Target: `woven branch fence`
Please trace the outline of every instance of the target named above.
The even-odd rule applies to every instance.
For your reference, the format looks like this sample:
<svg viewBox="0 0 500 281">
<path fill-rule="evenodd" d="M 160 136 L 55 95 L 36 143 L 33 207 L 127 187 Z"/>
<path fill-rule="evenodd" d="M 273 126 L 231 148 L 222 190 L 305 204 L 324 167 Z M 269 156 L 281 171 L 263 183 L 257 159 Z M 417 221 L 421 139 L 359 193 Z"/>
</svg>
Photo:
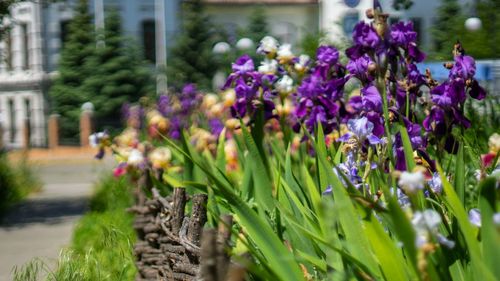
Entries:
<svg viewBox="0 0 500 281">
<path fill-rule="evenodd" d="M 136 205 L 128 209 L 135 214 L 134 228 L 137 233 L 137 241 L 134 247 L 138 272 L 136 281 L 165 280 L 200 280 L 213 281 L 217 280 L 230 281 L 237 281 L 244 280 L 246 269 L 239 264 L 231 262 L 229 254 L 230 248 L 232 217 L 228 215 L 222 217 L 217 230 L 208 228 L 204 229 L 207 218 L 206 206 L 207 198 L 206 194 L 187 195 L 184 188 L 175 188 L 172 194 L 166 197 L 162 197 L 157 188 L 153 187 L 147 171 L 138 182 L 136 192 Z M 143 191 L 146 189 L 151 190 L 152 198 L 147 199 Z M 191 201 L 191 214 L 186 213 L 186 204 Z"/>
</svg>

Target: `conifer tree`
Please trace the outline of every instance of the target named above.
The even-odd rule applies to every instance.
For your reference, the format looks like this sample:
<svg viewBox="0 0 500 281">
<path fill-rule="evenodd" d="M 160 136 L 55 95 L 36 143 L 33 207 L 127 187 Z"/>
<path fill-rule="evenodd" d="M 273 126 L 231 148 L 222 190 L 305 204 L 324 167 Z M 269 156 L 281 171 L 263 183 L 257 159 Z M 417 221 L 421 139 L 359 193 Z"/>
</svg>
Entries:
<svg viewBox="0 0 500 281">
<path fill-rule="evenodd" d="M 167 71 L 169 86 L 173 86 L 179 88 L 184 84 L 190 82 L 196 83 L 199 88 L 204 89 L 211 89 L 212 79 L 217 67 L 212 51 L 213 43 L 213 30 L 209 19 L 204 13 L 203 5 L 201 0 L 191 0 L 182 2 L 182 31 L 176 39 L 176 43 L 169 52 L 168 70 Z"/>
<path fill-rule="evenodd" d="M 99 31 L 103 33 L 99 38 L 104 38 L 102 42 L 98 42 L 96 50 L 86 63 L 86 68 L 93 70 L 85 80 L 82 87 L 84 92 L 88 95 L 89 99 L 94 105 L 95 111 L 94 115 L 97 123 L 97 129 L 100 130 L 108 126 L 119 126 L 120 112 L 122 105 L 127 102 L 136 102 L 139 98 L 152 92 L 154 85 L 151 74 L 146 66 L 132 40 L 128 40 L 122 34 L 121 22 L 120 15 L 115 11 L 110 11 L 106 13 L 105 22 L 105 30 Z"/>
<path fill-rule="evenodd" d="M 434 43 L 434 49 L 431 58 L 439 60 L 450 60 L 452 57 L 451 51 L 457 40 L 461 42 L 467 54 L 472 56 L 477 59 L 496 58 L 500 56 L 500 46 L 497 45 L 500 43 L 500 37 L 496 31 L 500 28 L 500 18 L 497 12 L 500 7 L 500 0 L 486 0 L 471 4 L 473 5 L 460 6 L 459 0 L 443 0 L 437 12 L 437 19 L 432 30 L 432 34 Z M 465 29 L 465 22 L 468 17 L 479 17 L 482 23 L 482 27 L 479 30 L 473 31 Z"/>
<path fill-rule="evenodd" d="M 64 44 L 59 61 L 58 70 L 58 74 L 50 90 L 50 99 L 52 112 L 60 114 L 60 133 L 62 138 L 66 139 L 70 138 L 74 140 L 78 139 L 79 129 L 79 118 L 81 105 L 88 100 L 88 93 L 82 91 L 82 85 L 85 79 L 91 73 L 86 65 L 86 61 L 90 58 L 94 51 L 95 45 L 93 26 L 91 22 L 91 17 L 88 12 L 88 5 L 87 0 L 79 0 L 79 1 L 74 13 L 74 17 L 69 24 L 69 32 L 67 40 Z"/>
<path fill-rule="evenodd" d="M 453 46 L 459 38 L 453 38 L 454 34 L 455 36 L 462 30 L 463 22 L 463 18 L 461 14 L 461 7 L 457 0 L 443 0 L 437 11 L 437 17 L 432 30 L 432 36 L 433 38 L 435 58 L 441 60 L 445 60 L 450 59 Z"/>
<path fill-rule="evenodd" d="M 500 27 L 500 17 L 499 13 L 500 5 L 500 0 L 484 0 L 476 2 L 477 6 L 467 7 L 471 10 L 464 10 L 464 23 L 466 18 L 473 16 L 478 17 L 481 21 L 482 25 L 479 30 L 475 31 L 464 30 L 464 38 L 462 43 L 467 53 L 477 59 L 483 59 L 500 58 L 500 35 L 498 31 Z"/>
<path fill-rule="evenodd" d="M 257 45 L 262 38 L 270 34 L 270 33 L 264 8 L 260 4 L 253 9 L 252 14 L 250 14 L 248 27 L 246 32 L 243 36 L 247 37 L 253 40 Z"/>
</svg>

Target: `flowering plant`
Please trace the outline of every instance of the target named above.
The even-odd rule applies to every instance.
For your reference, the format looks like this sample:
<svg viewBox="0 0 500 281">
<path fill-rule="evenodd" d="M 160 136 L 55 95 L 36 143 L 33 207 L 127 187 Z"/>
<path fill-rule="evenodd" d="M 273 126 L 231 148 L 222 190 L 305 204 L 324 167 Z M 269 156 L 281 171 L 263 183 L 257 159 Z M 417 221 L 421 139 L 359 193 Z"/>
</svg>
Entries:
<svg viewBox="0 0 500 281">
<path fill-rule="evenodd" d="M 353 46 L 346 50 L 347 64 L 341 64 L 341 54 L 335 47 L 325 45 L 318 48 L 315 59 L 293 54 L 291 46 L 265 36 L 257 50 L 264 58 L 257 70 L 250 56 L 241 56 L 234 65 L 221 94 L 201 94 L 190 84 L 179 94 L 160 97 L 154 108 L 144 108 L 146 122 L 128 122 L 132 124 L 147 124 L 147 142 L 140 140 L 139 126 L 126 129 L 115 141 L 116 149 L 126 166 L 143 173 L 154 171 L 157 185 L 186 188 L 190 192 L 206 192 L 209 197 L 209 221 L 214 224 L 223 213 L 232 213 L 236 219 L 233 257 L 242 259 L 250 254 L 250 275 L 259 279 L 298 280 L 360 279 L 368 280 L 464 280 L 473 276 L 481 280 L 494 280 L 500 273 L 495 265 L 500 252 L 498 135 L 493 135 L 489 141 L 490 150 L 482 156 L 472 154 L 463 133 L 471 126 L 463 104 L 486 98 L 486 93 L 475 78 L 475 64 L 458 43 L 454 49 L 454 61 L 444 66 L 450 70 L 447 81 L 436 82 L 429 71 L 421 73 L 416 65 L 426 57 L 418 48 L 416 34 L 411 23 L 386 24 L 388 15 L 376 7 L 366 13 L 372 21 L 357 24 L 353 33 Z M 466 178 L 479 166 L 478 179 Z M 353 85 L 357 90 L 349 91 L 348 85 Z"/>
</svg>

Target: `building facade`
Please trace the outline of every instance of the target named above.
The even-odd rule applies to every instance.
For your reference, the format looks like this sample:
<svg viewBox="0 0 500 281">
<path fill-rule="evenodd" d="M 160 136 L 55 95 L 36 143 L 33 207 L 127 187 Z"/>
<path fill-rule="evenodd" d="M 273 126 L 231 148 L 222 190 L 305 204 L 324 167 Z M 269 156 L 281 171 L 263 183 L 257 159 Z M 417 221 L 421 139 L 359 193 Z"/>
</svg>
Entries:
<svg viewBox="0 0 500 281">
<path fill-rule="evenodd" d="M 259 1 L 245 0 L 204 0 L 205 10 L 213 22 L 218 26 L 224 27 L 230 36 L 236 37 L 237 30 L 244 27 L 248 24 L 249 18 L 257 4 L 262 5 L 271 34 L 277 38 L 281 43 L 289 43 L 293 45 L 297 44 L 305 34 L 318 32 L 319 10 L 319 5 L 318 0 L 263 0 Z"/>
<path fill-rule="evenodd" d="M 51 113 L 48 107 L 48 92 L 51 82 L 55 76 L 61 49 L 68 32 L 68 24 L 72 17 L 77 0 L 68 0 L 49 3 L 42 1 L 29 1 L 21 2 L 13 6 L 11 10 L 11 18 L 7 21 L 11 29 L 0 44 L 0 124 L 3 134 L 3 144 L 9 148 L 19 148 L 25 144 L 23 138 L 25 130 L 29 129 L 29 146 L 46 147 L 46 118 Z M 178 29 L 177 18 L 180 0 L 147 0 L 140 1 L 130 0 L 95 0 L 89 2 L 89 10 L 93 15 L 97 7 L 101 7 L 101 13 L 105 14 L 107 10 L 112 9 L 119 11 L 122 19 L 122 27 L 126 36 L 133 38 L 143 47 L 144 55 L 153 65 L 156 61 L 158 45 L 163 43 L 157 44 L 156 22 L 159 16 L 155 5 L 162 1 L 164 14 L 164 45 L 170 45 Z M 102 2 L 101 6 L 95 4 Z"/>
<path fill-rule="evenodd" d="M 11 29 L 0 44 L 0 125 L 3 130 L 3 143 L 8 147 L 22 147 L 25 128 L 29 129 L 29 145 L 34 146 L 45 146 L 47 142 L 46 137 L 46 118 L 51 113 L 47 105 L 50 82 L 57 74 L 56 70 L 62 46 L 68 31 L 68 24 L 72 17 L 76 0 L 63 1 L 29 1 L 21 2 L 12 7 Z M 271 33 L 284 43 L 297 44 L 305 34 L 324 30 L 330 42 L 340 42 L 350 37 L 354 25 L 360 20 L 366 20 L 365 10 L 373 6 L 373 0 L 202 0 L 206 6 L 206 11 L 216 25 L 224 27 L 230 34 L 245 26 L 256 4 L 264 5 Z M 182 14 L 181 7 L 182 0 L 89 0 L 89 11 L 95 15 L 96 26 L 102 26 L 106 10 L 113 9 L 119 11 L 122 19 L 122 27 L 126 35 L 135 39 L 143 49 L 145 58 L 159 67 L 164 66 L 166 58 L 166 48 L 175 42 L 175 36 L 179 31 Z M 423 0 L 415 1 L 411 9 L 404 11 L 396 11 L 392 9 L 392 0 L 381 1 L 385 11 L 391 14 L 390 21 L 403 20 L 411 20 L 420 35 L 419 42 L 427 50 L 431 44 L 430 30 L 440 1 Z M 472 0 L 460 0 L 461 4 L 467 8 L 472 4 Z"/>
<path fill-rule="evenodd" d="M 43 29 L 42 18 L 43 10 L 41 5 L 30 2 L 24 2 L 17 5 L 12 11 L 13 17 L 10 24 L 11 28 L 0 45 L 2 56 L 2 60 L 0 64 L 0 121 L 3 131 L 3 144 L 9 147 L 21 147 L 23 140 L 23 129 L 26 125 L 30 131 L 30 144 L 37 146 L 45 145 L 45 118 L 47 86 L 50 79 L 49 74 L 45 71 L 44 50 L 44 42 L 42 38 Z"/>
</svg>

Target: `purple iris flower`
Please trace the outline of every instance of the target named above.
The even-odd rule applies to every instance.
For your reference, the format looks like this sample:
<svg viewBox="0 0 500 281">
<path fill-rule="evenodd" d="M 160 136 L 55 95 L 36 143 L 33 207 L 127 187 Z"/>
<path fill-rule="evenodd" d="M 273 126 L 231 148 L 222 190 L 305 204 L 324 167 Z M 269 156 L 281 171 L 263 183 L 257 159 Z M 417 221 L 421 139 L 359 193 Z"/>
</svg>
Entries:
<svg viewBox="0 0 500 281">
<path fill-rule="evenodd" d="M 408 80 L 417 86 L 417 87 L 426 83 L 424 75 L 421 74 L 416 65 L 417 64 L 410 63 L 408 64 L 407 65 L 407 74 Z"/>
<path fill-rule="evenodd" d="M 410 207 L 411 202 L 410 201 L 409 197 L 399 188 L 391 188 L 391 190 L 390 190 L 392 194 L 397 193 L 394 195 L 396 195 L 398 202 L 402 208 L 405 208 Z"/>
<path fill-rule="evenodd" d="M 366 84 L 372 81 L 373 81 L 373 77 L 368 73 L 368 67 L 372 62 L 368 55 L 364 55 L 358 58 L 350 60 L 346 67 L 350 74 L 359 79 L 362 83 Z"/>
<path fill-rule="evenodd" d="M 184 86 L 182 90 L 182 94 L 186 96 L 192 96 L 196 95 L 197 92 L 196 85 L 192 83 L 189 83 Z"/>
<path fill-rule="evenodd" d="M 421 131 L 421 125 L 409 122 L 406 125 L 407 131 L 413 148 L 415 149 L 424 146 L 424 139 L 422 138 Z"/>
<path fill-rule="evenodd" d="M 412 22 L 400 22 L 396 23 L 391 26 L 390 37 L 391 40 L 395 45 L 406 48 L 409 44 L 409 43 L 416 42 L 417 37 L 417 33 L 414 31 Z"/>
<path fill-rule="evenodd" d="M 173 110 L 171 106 L 171 101 L 170 96 L 166 95 L 162 95 L 158 98 L 157 105 L 157 109 L 162 115 L 166 117 L 171 115 L 173 112 Z"/>
<path fill-rule="evenodd" d="M 177 140 L 180 139 L 182 127 L 181 120 L 178 116 L 173 116 L 170 120 L 171 124 L 170 122 L 169 136 L 172 138 Z"/>
<path fill-rule="evenodd" d="M 412 95 L 402 87 L 398 84 L 396 84 L 396 101 L 398 108 L 402 109 L 404 111 L 407 101 L 407 95 L 409 95 L 410 94 L 410 103 L 412 99 Z"/>
<path fill-rule="evenodd" d="M 469 128 L 471 124 L 470 122 L 471 121 L 467 119 L 460 110 L 456 108 L 452 108 L 451 110 L 453 115 L 453 120 L 452 124 L 454 125 L 455 124 L 460 125 L 466 128 Z"/>
<path fill-rule="evenodd" d="M 182 111 L 178 113 L 186 116 L 190 115 L 193 110 L 198 107 L 202 100 L 202 96 L 198 92 L 195 85 L 195 84 L 190 83 L 192 84 L 186 84 L 183 88 L 181 93 L 179 97 L 179 101 L 181 105 Z"/>
<path fill-rule="evenodd" d="M 222 121 L 218 118 L 213 118 L 209 120 L 209 126 L 211 130 L 212 135 L 219 136 L 223 129 L 224 129 L 224 125 Z"/>
<path fill-rule="evenodd" d="M 424 127 L 427 132 L 433 132 L 436 136 L 441 136 L 447 133 L 447 126 L 445 117 L 445 113 L 443 109 L 437 106 L 433 106 L 431 110 L 430 115 L 429 113 L 425 119 L 424 118 L 423 125 Z"/>
<path fill-rule="evenodd" d="M 362 111 L 363 107 L 362 101 L 362 97 L 358 95 L 354 95 L 356 96 L 351 96 L 348 102 L 349 107 L 348 111 L 353 115 L 359 114 Z"/>
<path fill-rule="evenodd" d="M 129 103 L 127 102 L 123 104 L 121 108 L 121 116 L 123 120 L 128 120 L 128 119 L 130 116 L 130 107 L 131 107 Z"/>
<path fill-rule="evenodd" d="M 431 180 L 428 181 L 428 183 L 430 187 L 434 193 L 439 194 L 442 192 L 443 188 L 441 178 L 438 172 L 434 172 L 432 177 Z"/>
<path fill-rule="evenodd" d="M 380 43 L 380 38 L 373 27 L 371 25 L 362 21 L 357 24 L 356 25 L 353 32 L 353 40 L 355 44 L 361 46 L 365 47 L 374 48 Z"/>
<path fill-rule="evenodd" d="M 355 154 L 353 151 L 349 151 L 346 155 L 346 159 L 345 162 L 338 164 L 333 170 L 337 177 L 346 188 L 348 184 L 344 178 L 344 175 L 349 182 L 359 189 L 364 185 L 365 185 L 362 180 L 361 176 L 359 176 L 359 167 L 361 164 L 356 161 Z"/>
<path fill-rule="evenodd" d="M 367 119 L 374 125 L 372 132 L 374 135 L 380 138 L 384 136 L 385 132 L 384 125 L 384 121 L 380 113 L 372 111 L 371 112 L 367 112 L 366 115 Z"/>
<path fill-rule="evenodd" d="M 410 43 L 408 46 L 408 57 L 412 59 L 414 62 L 419 63 L 425 60 L 426 56 L 416 45 L 415 43 Z"/>
<path fill-rule="evenodd" d="M 474 77 L 476 70 L 475 60 L 472 57 L 464 55 L 457 55 L 459 56 L 455 56 L 455 63 L 450 71 L 450 75 L 449 75 L 451 79 L 460 78 L 464 80 L 472 79 Z"/>
<path fill-rule="evenodd" d="M 486 93 L 485 89 L 480 86 L 477 80 L 474 80 L 471 82 L 469 94 L 472 98 L 479 100 L 481 100 L 485 98 L 486 97 Z"/>
<path fill-rule="evenodd" d="M 397 48 L 403 48 L 408 58 L 415 62 L 422 62 L 425 58 L 425 54 L 418 49 L 417 44 L 417 33 L 414 31 L 412 22 L 399 22 L 391 25 L 390 38 L 390 42 Z"/>
<path fill-rule="evenodd" d="M 404 152 L 404 147 L 403 149 L 402 143 L 398 144 L 395 143 L 395 158 L 396 162 L 395 165 L 395 169 L 401 171 L 405 171 L 407 168 L 406 164 L 406 160 Z M 396 140 L 397 142 L 397 137 Z"/>
<path fill-rule="evenodd" d="M 247 73 L 255 70 L 254 63 L 250 56 L 248 55 L 243 55 L 237 59 L 235 63 L 232 64 L 232 70 L 234 73 L 241 74 L 245 74 Z"/>
<path fill-rule="evenodd" d="M 332 185 L 328 185 L 324 192 L 323 191 L 322 195 L 328 195 L 332 194 L 333 190 L 333 189 Z"/>
<path fill-rule="evenodd" d="M 343 116 L 339 116 L 341 100 L 343 96 L 343 90 L 346 79 L 342 77 L 326 77 L 322 71 L 316 71 L 322 66 L 317 66 L 310 75 L 303 79 L 297 90 L 296 108 L 294 113 L 294 117 L 297 122 L 293 127 L 297 133 L 300 129 L 300 123 L 304 124 L 309 132 L 313 133 L 318 123 L 321 123 L 325 133 L 331 133 L 338 122 Z M 325 48 L 323 52 L 328 53 L 330 49 Z M 325 67 L 329 73 L 330 67 Z M 346 114 L 344 109 L 341 114 Z M 337 73 L 332 72 L 333 76 Z"/>
<path fill-rule="evenodd" d="M 374 124 L 365 117 L 362 117 L 358 119 L 353 119 L 349 120 L 347 126 L 350 132 L 345 134 L 337 140 L 343 142 L 347 142 L 350 138 L 355 137 L 362 144 L 366 139 L 371 145 L 378 144 L 384 142 L 382 140 L 372 133 L 374 128 Z"/>
<path fill-rule="evenodd" d="M 325 80 L 329 78 L 332 71 L 333 70 L 337 71 L 343 68 L 338 61 L 339 59 L 339 51 L 332 46 L 320 46 L 317 51 L 316 59 L 317 58 L 316 64 L 317 63 L 316 67 L 312 70 L 313 74 L 320 77 Z"/>
<path fill-rule="evenodd" d="M 350 59 L 354 59 L 358 58 L 362 56 L 371 50 L 375 50 L 380 44 L 381 40 L 375 30 L 371 25 L 364 22 L 359 22 L 355 27 L 353 33 L 353 40 L 355 45 L 351 47 L 346 50 L 346 54 Z"/>
<path fill-rule="evenodd" d="M 468 215 L 469 221 L 472 224 L 478 227 L 481 227 L 481 214 L 479 209 L 475 208 L 470 210 Z"/>
<path fill-rule="evenodd" d="M 480 100 L 484 99 L 486 95 L 486 91 L 479 85 L 478 81 L 474 79 L 474 76 L 476 71 L 476 67 L 474 59 L 472 57 L 464 55 L 455 56 L 455 63 L 450 71 L 449 78 L 450 76 L 450 80 L 455 81 L 460 80 L 464 82 L 469 90 L 469 95 L 474 98 Z"/>
<path fill-rule="evenodd" d="M 317 50 L 317 63 L 320 65 L 326 65 L 331 66 L 337 63 L 339 58 L 339 51 L 335 48 L 331 46 L 320 46 Z"/>
<path fill-rule="evenodd" d="M 447 81 L 438 86 L 434 87 L 431 91 L 431 95 L 432 101 L 436 104 L 445 108 L 451 107 L 455 107 L 464 102 L 466 98 L 464 84 L 463 80 L 450 80 L 452 81 Z"/>
<path fill-rule="evenodd" d="M 252 116 L 256 109 L 263 108 L 266 119 L 274 117 L 272 113 L 275 104 L 271 101 L 274 97 L 271 87 L 276 80 L 276 76 L 264 74 L 255 71 L 252 59 L 247 55 L 243 55 L 232 65 L 233 73 L 230 74 L 223 88 L 225 89 L 233 86 L 236 94 L 236 100 L 234 104 L 231 108 L 231 113 L 233 117 L 243 118 L 246 114 Z"/>
<path fill-rule="evenodd" d="M 361 89 L 362 98 L 362 102 L 365 109 L 365 110 L 370 111 L 375 111 L 380 112 L 382 109 L 382 99 L 380 94 L 378 90 L 375 86 L 371 85 L 372 86 L 368 86 Z"/>
</svg>

